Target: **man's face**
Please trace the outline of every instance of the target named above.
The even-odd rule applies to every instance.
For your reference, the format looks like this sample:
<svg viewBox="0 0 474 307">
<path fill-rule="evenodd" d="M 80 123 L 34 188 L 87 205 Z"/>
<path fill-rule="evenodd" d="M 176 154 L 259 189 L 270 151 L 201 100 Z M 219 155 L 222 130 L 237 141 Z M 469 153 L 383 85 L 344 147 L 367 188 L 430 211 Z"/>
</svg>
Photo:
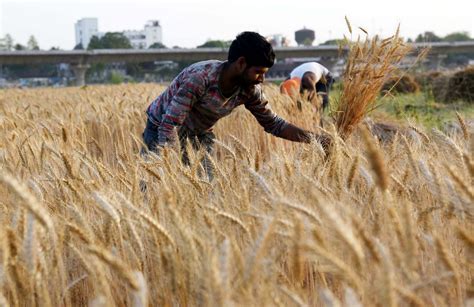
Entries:
<svg viewBox="0 0 474 307">
<path fill-rule="evenodd" d="M 269 68 L 261 66 L 247 66 L 242 73 L 241 78 L 241 84 L 246 87 L 255 85 L 259 84 L 263 82 L 265 78 L 265 74 L 269 69 Z"/>
</svg>

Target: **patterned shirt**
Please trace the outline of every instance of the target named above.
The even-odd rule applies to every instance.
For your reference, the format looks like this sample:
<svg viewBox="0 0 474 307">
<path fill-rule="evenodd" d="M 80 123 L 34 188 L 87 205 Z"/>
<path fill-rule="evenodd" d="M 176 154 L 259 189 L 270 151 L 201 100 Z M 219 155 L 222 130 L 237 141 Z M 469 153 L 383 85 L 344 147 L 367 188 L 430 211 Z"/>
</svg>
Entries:
<svg viewBox="0 0 474 307">
<path fill-rule="evenodd" d="M 239 88 L 232 96 L 227 98 L 222 95 L 218 86 L 218 78 L 225 62 L 213 60 L 193 64 L 182 71 L 172 82 L 168 88 L 151 103 L 147 110 L 148 119 L 158 127 L 158 144 L 162 146 L 173 140 L 173 128 L 183 125 L 197 135 L 206 131 L 211 131 L 215 123 L 221 118 L 228 115 L 237 107 L 243 104 L 254 116 L 266 132 L 279 136 L 287 122 L 275 114 L 270 108 L 260 85 L 254 85 L 247 88 Z"/>
</svg>

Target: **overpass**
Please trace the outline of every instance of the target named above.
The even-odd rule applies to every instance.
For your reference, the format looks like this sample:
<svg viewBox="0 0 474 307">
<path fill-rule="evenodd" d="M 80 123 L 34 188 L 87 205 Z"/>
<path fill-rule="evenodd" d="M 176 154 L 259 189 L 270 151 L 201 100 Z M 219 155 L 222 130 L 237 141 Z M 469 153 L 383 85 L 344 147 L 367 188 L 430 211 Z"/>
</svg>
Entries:
<svg viewBox="0 0 474 307">
<path fill-rule="evenodd" d="M 47 51 L 0 51 L 0 65 L 23 64 L 52 64 L 69 63 L 76 76 L 76 80 L 79 85 L 84 84 L 85 80 L 85 73 L 90 64 L 101 63 L 111 63 L 124 62 L 129 63 L 161 61 L 198 61 L 210 59 L 214 59 L 223 60 L 227 58 L 228 49 L 224 48 L 198 48 L 194 49 L 122 49 L 100 50 L 81 50 L 63 51 L 59 50 Z M 325 46 L 297 47 L 278 47 L 274 49 L 278 59 L 291 58 L 320 57 L 330 57 L 337 58 L 340 54 L 340 48 L 336 45 L 329 45 Z M 466 42 L 414 43 L 415 52 L 430 46 L 430 54 L 435 56 L 451 53 L 474 53 L 474 41 Z M 343 52 L 347 52 L 346 48 Z"/>
</svg>

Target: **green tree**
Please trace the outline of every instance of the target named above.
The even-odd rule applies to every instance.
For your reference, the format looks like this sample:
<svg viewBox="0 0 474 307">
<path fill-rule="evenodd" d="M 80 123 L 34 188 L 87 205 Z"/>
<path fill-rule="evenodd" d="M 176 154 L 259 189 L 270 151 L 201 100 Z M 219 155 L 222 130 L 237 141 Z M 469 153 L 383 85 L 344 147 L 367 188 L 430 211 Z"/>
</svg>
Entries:
<svg viewBox="0 0 474 307">
<path fill-rule="evenodd" d="M 28 49 L 26 47 L 18 43 L 14 45 L 14 50 L 19 51 Z"/>
<path fill-rule="evenodd" d="M 13 39 L 10 34 L 6 34 L 4 38 L 5 48 L 8 51 L 12 51 L 14 48 L 14 43 Z"/>
<path fill-rule="evenodd" d="M 109 82 L 112 84 L 119 84 L 123 83 L 124 79 L 122 75 L 119 73 L 115 72 L 111 72 L 111 73 L 109 77 Z"/>
<path fill-rule="evenodd" d="M 149 49 L 163 49 L 167 48 L 164 44 L 160 42 L 157 42 L 155 43 L 150 46 L 149 45 Z"/>
<path fill-rule="evenodd" d="M 121 33 L 117 32 L 107 32 L 104 36 L 99 39 L 97 36 L 93 36 L 90 41 L 87 50 L 99 49 L 131 49 L 132 46 L 128 38 Z"/>
<path fill-rule="evenodd" d="M 27 49 L 30 50 L 38 50 L 40 49 L 38 43 L 36 39 L 33 35 L 31 35 L 27 43 Z"/>
<path fill-rule="evenodd" d="M 133 47 L 132 46 L 128 38 L 121 33 L 117 32 L 107 32 L 101 39 L 104 49 L 130 49 Z"/>
<path fill-rule="evenodd" d="M 415 42 L 419 43 L 428 42 L 440 42 L 443 40 L 433 32 L 429 31 L 427 31 L 422 34 L 419 34 L 415 40 Z"/>
<path fill-rule="evenodd" d="M 303 43 L 304 46 L 312 46 L 314 39 L 308 38 L 306 38 Z"/>
<path fill-rule="evenodd" d="M 103 49 L 102 46 L 101 40 L 96 36 L 92 36 L 87 47 L 88 50 L 99 49 Z M 81 45 L 82 47 L 82 44 Z"/>
<path fill-rule="evenodd" d="M 208 41 L 201 45 L 197 46 L 197 48 L 226 48 L 230 47 L 231 41 L 215 40 L 208 40 Z"/>
<path fill-rule="evenodd" d="M 469 36 L 468 32 L 455 32 L 447 35 L 443 38 L 443 41 L 449 42 L 460 41 L 469 41 L 473 39 Z"/>
<path fill-rule="evenodd" d="M 326 41 L 319 45 L 337 45 L 344 44 L 344 40 L 342 39 L 331 39 Z"/>
</svg>

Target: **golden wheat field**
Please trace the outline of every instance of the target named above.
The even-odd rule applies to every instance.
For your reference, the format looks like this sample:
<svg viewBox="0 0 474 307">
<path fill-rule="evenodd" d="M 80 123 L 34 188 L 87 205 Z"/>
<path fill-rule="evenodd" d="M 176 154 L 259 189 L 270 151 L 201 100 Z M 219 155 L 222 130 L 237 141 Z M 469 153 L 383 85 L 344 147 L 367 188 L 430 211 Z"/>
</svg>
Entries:
<svg viewBox="0 0 474 307">
<path fill-rule="evenodd" d="M 201 152 L 193 153 L 191 167 L 183 166 L 176 149 L 165 150 L 161 156 L 152 156 L 145 161 L 139 154 L 147 104 L 165 88 L 152 83 L 60 89 L 0 90 L 0 306 L 412 306 L 465 306 L 473 304 L 474 214 L 474 134 L 465 125 L 462 133 L 451 135 L 417 126 L 396 135 L 392 141 L 383 143 L 360 129 L 344 141 L 336 135 L 332 126 L 325 126 L 336 140 L 327 159 L 319 145 L 292 143 L 267 135 L 248 111 L 241 107 L 219 122 L 215 130 L 218 140 L 212 160 L 215 165 L 215 179 L 209 182 L 199 177 Z M 314 129 L 313 113 L 299 111 L 271 85 L 264 88 L 273 109 L 284 118 L 307 129 Z M 141 193 L 140 180 L 147 181 L 147 193 Z"/>
</svg>

